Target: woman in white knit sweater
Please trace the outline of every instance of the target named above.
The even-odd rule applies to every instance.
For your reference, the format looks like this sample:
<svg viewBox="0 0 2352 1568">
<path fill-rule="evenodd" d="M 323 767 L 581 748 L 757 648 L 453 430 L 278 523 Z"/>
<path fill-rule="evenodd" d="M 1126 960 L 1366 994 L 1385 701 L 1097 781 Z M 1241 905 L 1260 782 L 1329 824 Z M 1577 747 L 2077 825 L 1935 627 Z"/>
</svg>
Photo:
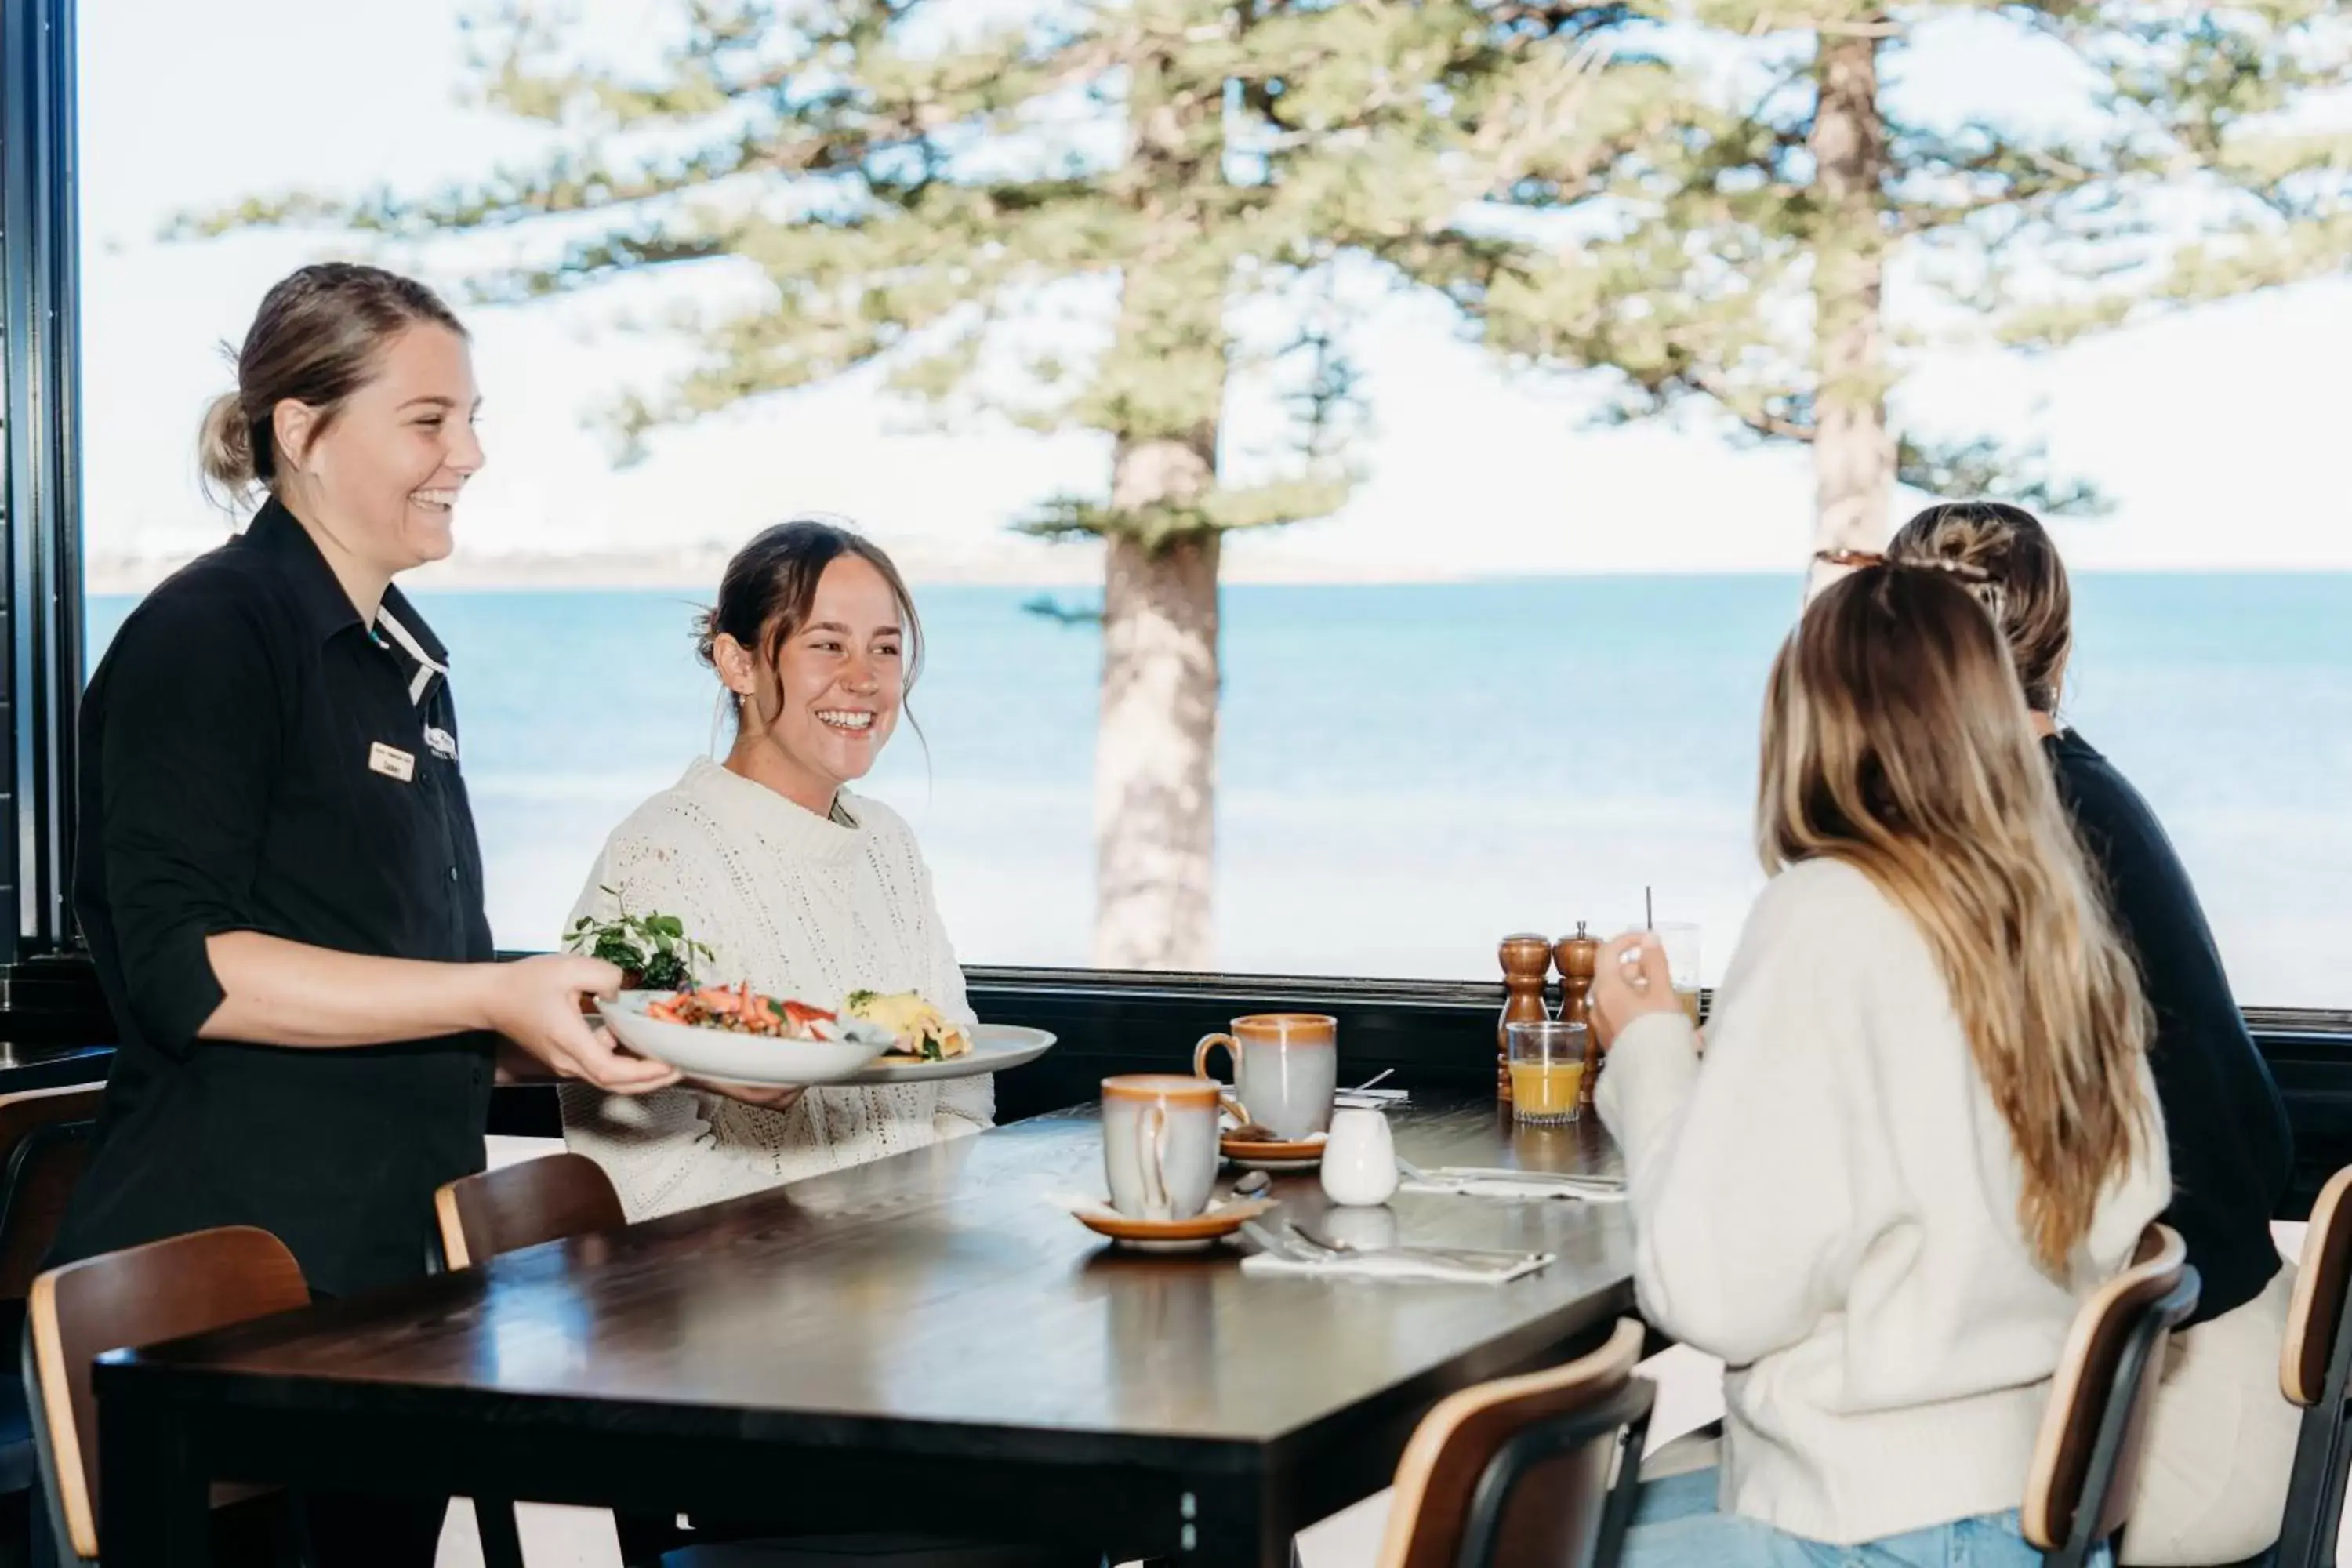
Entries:
<svg viewBox="0 0 2352 1568">
<path fill-rule="evenodd" d="M 674 914 L 712 954 L 698 965 L 698 978 L 831 1005 L 853 990 L 919 991 L 957 1022 L 973 1021 L 925 864 L 907 824 L 887 807 L 846 787 L 867 773 L 893 731 L 920 663 L 919 623 L 904 583 L 884 552 L 861 536 L 820 521 L 796 521 L 766 530 L 730 561 L 698 646 L 731 696 L 737 735 L 724 762 L 697 759 L 678 783 L 638 806 L 609 837 L 572 916 L 607 919 L 619 912 Z M 578 1087 L 561 1091 L 566 1142 L 610 1174 L 631 1220 L 709 1203 L 987 1128 L 993 1118 L 992 1079 L 980 1077 L 889 1088 L 779 1090 L 698 1083 L 629 1100 Z"/>
<path fill-rule="evenodd" d="M 2080 1300 L 2121 1267 L 2169 1194 L 2165 1147 L 2144 1052 L 2146 1005 L 2068 827 L 1993 620 L 1954 571 L 1871 563 L 1822 594 L 1778 656 L 1767 698 L 1759 807 L 1759 847 L 1773 879 L 1751 912 L 1701 1040 L 1681 1013 L 1655 942 L 1626 938 L 1604 951 L 1594 1002 L 1609 1058 L 1597 1104 L 1626 1154 L 1640 1304 L 1655 1326 L 1727 1363 L 1721 1468 L 1648 1483 L 1624 1558 L 1628 1565 L 2035 1563 L 2016 1513 L 2049 1381 Z"/>
</svg>

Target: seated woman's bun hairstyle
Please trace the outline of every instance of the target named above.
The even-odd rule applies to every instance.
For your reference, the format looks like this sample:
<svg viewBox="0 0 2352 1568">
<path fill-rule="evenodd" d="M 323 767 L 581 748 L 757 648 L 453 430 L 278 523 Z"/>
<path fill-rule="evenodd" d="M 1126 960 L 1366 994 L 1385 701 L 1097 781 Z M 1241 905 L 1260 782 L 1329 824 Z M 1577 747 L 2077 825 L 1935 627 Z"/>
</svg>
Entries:
<svg viewBox="0 0 2352 1568">
<path fill-rule="evenodd" d="M 2000 626 L 2030 708 L 2055 715 L 2071 647 L 2071 592 L 2065 568 L 2047 531 L 2032 511 L 2002 501 L 1972 500 L 1939 503 L 1921 510 L 1898 531 L 1887 549 L 1888 559 L 1903 564 L 1952 564 L 1981 574 L 1993 592 L 1984 596 Z"/>
</svg>

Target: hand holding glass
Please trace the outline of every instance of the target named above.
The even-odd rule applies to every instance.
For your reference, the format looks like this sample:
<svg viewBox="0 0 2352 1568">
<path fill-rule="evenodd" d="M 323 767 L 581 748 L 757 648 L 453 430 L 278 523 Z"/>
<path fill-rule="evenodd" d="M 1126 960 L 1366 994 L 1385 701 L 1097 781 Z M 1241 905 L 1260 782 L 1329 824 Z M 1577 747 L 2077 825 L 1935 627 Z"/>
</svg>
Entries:
<svg viewBox="0 0 2352 1568">
<path fill-rule="evenodd" d="M 1622 1031 L 1635 1018 L 1653 1013 L 1682 1012 L 1687 1016 L 1696 1004 L 1696 986 L 1686 1000 L 1675 984 L 1665 949 L 1654 931 L 1632 931 L 1611 940 L 1601 949 L 1591 994 L 1590 1016 L 1604 1049 L 1613 1048 Z"/>
</svg>

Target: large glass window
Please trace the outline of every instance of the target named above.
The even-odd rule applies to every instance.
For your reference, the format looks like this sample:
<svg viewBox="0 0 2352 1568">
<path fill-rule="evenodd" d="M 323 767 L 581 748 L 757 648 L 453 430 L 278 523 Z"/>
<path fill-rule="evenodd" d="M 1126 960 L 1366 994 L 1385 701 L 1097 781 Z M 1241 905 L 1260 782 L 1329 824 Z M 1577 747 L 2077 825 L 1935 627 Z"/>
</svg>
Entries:
<svg viewBox="0 0 2352 1568">
<path fill-rule="evenodd" d="M 1799 606 L 1815 495 L 1802 450 L 1751 443 L 1706 405 L 1596 429 L 1623 376 L 1537 371 L 1474 340 L 1454 304 L 1408 279 L 1422 261 L 1335 240 L 1286 260 L 1290 282 L 1233 303 L 1218 461 L 1244 478 L 1355 479 L 1335 512 L 1224 539 L 1210 939 L 1198 956 L 1223 970 L 1487 978 L 1501 933 L 1629 922 L 1643 906 L 1703 923 L 1712 979 L 1761 879 L 1748 840 L 1763 671 Z M 929 666 L 871 787 L 915 823 L 966 962 L 1080 965 L 1096 962 L 1097 749 L 1105 545 L 1014 533 L 1062 496 L 1099 506 L 1118 456 L 1102 426 L 1030 429 L 1000 411 L 928 403 L 891 382 L 971 322 L 934 301 L 893 355 L 656 427 L 625 466 L 604 412 L 634 396 L 657 403 L 694 352 L 674 312 L 735 310 L 765 297 L 751 262 L 728 255 L 543 299 L 469 304 L 490 463 L 467 496 L 456 559 L 417 574 L 412 590 L 450 647 L 497 934 L 505 946 L 551 946 L 605 832 L 726 735 L 689 633 L 730 550 L 761 524 L 808 510 L 853 517 L 900 557 L 930 633 Z M 2107 492 L 2106 515 L 2057 525 L 2078 584 L 2069 714 L 2150 796 L 2195 874 L 2245 1003 L 2343 1005 L 2352 921 L 2352 530 L 2344 526 L 2334 367 L 2352 360 L 2352 285 L 2336 277 L 2189 308 L 2029 360 L 1975 346 L 1914 351 L 1895 408 L 1916 424 L 2040 438 L 2051 462 Z M 81 8 L 88 618 L 93 663 L 142 591 L 234 525 L 196 487 L 194 427 L 263 289 L 305 259 L 362 254 L 425 275 L 451 294 L 600 233 L 593 218 L 385 242 L 327 221 L 200 233 L 248 200 L 303 192 L 359 203 L 493 183 L 584 140 L 482 102 L 468 51 L 497 51 L 452 1 L 120 0 Z M 1003 295 L 976 405 L 1095 353 L 1119 322 L 1103 271 L 1072 265 L 1024 297 Z M 953 148 L 935 177 L 983 183 L 1044 149 L 1087 180 L 1124 152 L 1118 83 L 1105 76 L 1030 107 L 1019 144 Z M 668 7 L 559 31 L 536 56 L 655 77 L 686 35 Z M 1280 184 L 1291 152 L 1255 85 L 1238 82 L 1216 107 L 1226 193 Z M 1969 97 L 1999 49 L 1964 37 L 1946 58 L 1914 49 L 1886 88 L 1953 120 L 2019 107 Z M 710 198 L 811 225 L 842 220 L 845 186 L 751 175 Z M 999 0 L 940 7 L 908 47 L 916 58 L 1024 10 Z M 1896 261 L 1888 309 L 1907 324 L 1922 282 Z M 812 95 L 856 64 L 839 50 L 803 65 Z M 1809 415 L 1730 391 L 1750 426 Z M 1126 243 L 1072 219 L 1058 244 Z M 1045 246 L 1004 207 L 1005 245 Z M 1190 374 L 1181 344 L 1161 354 L 1168 384 Z M 709 123 L 662 131 L 691 153 Z M 811 247 L 808 268 L 840 268 L 843 250 Z M 867 181 L 907 177 L 868 153 Z"/>
</svg>

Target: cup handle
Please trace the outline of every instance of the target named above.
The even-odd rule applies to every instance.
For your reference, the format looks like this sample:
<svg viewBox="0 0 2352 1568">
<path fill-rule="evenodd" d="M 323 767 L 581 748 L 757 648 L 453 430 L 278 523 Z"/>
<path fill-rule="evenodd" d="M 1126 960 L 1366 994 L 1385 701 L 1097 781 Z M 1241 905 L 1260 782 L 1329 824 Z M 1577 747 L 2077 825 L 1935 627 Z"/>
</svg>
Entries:
<svg viewBox="0 0 2352 1568">
<path fill-rule="evenodd" d="M 1168 1138 L 1168 1120 L 1165 1105 L 1154 1103 L 1145 1108 L 1138 1121 L 1138 1156 L 1146 1218 L 1165 1221 L 1173 1212 L 1167 1192 L 1164 1170 Z"/>
<path fill-rule="evenodd" d="M 1252 1120 L 1238 1096 L 1239 1058 L 1238 1044 L 1230 1034 L 1219 1032 L 1202 1037 L 1197 1043 L 1193 1058 L 1193 1073 L 1195 1077 L 1216 1081 L 1209 1069 L 1209 1058 L 1212 1052 L 1221 1047 L 1226 1051 L 1234 1068 L 1234 1085 L 1229 1089 L 1220 1082 L 1220 1100 L 1222 1106 L 1234 1116 L 1238 1124 L 1246 1125 Z"/>
</svg>

